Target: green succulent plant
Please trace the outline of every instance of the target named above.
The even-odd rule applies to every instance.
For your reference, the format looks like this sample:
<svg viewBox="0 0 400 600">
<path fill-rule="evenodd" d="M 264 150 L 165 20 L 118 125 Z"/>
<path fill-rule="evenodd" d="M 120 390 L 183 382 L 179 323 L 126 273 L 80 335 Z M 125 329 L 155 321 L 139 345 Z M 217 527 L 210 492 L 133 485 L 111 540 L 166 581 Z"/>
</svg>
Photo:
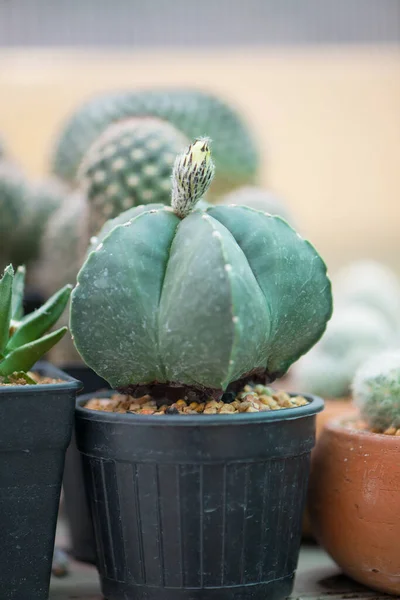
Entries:
<svg viewBox="0 0 400 600">
<path fill-rule="evenodd" d="M 96 96 L 77 109 L 67 122 L 55 146 L 52 161 L 52 170 L 58 176 L 71 183 L 75 182 L 79 166 L 90 147 L 109 125 L 136 117 L 154 117 L 168 122 L 175 127 L 189 140 L 208 133 L 214 141 L 213 152 L 218 174 L 212 186 L 212 193 L 216 194 L 243 184 L 255 182 L 259 161 L 258 152 L 252 134 L 238 113 L 228 105 L 214 96 L 196 90 L 184 89 L 160 89 L 140 91 L 124 91 Z"/>
<path fill-rule="evenodd" d="M 210 184 L 214 171 L 207 140 L 198 140 L 176 159 L 173 172 L 172 206 L 140 207 L 132 210 L 133 218 L 111 229 L 88 257 L 78 275 L 78 282 L 72 294 L 70 324 L 75 345 L 84 361 L 115 388 L 135 390 L 139 387 L 182 386 L 218 396 L 232 383 L 258 378 L 270 381 L 281 375 L 320 338 L 331 315 L 332 305 L 331 290 L 324 263 L 312 245 L 303 239 L 283 220 L 246 207 L 215 206 L 202 211 L 195 209 L 196 201 L 202 197 Z"/>
<path fill-rule="evenodd" d="M 23 316 L 23 300 L 25 276 L 25 267 L 19 267 L 15 274 L 11 264 L 5 270 L 0 282 L 0 381 L 11 384 L 15 378 L 23 378 L 29 383 L 36 383 L 27 373 L 35 363 L 59 341 L 67 331 L 67 327 L 63 327 L 51 333 L 47 333 L 53 326 L 61 315 L 65 308 L 71 292 L 72 286 L 68 285 L 63 288 L 46 302 L 42 307 L 27 315 Z"/>
<path fill-rule="evenodd" d="M 392 350 L 373 356 L 359 368 L 354 378 L 352 386 L 354 402 L 359 406 L 361 415 L 368 425 L 372 428 L 382 432 L 391 427 L 400 428 L 400 350 Z"/>
<path fill-rule="evenodd" d="M 94 235 L 107 220 L 132 207 L 143 204 L 156 203 L 169 204 L 171 195 L 171 173 L 175 156 L 188 144 L 185 136 L 173 126 L 167 122 L 152 118 L 133 118 L 122 122 L 110 125 L 88 150 L 79 169 L 78 179 L 85 191 L 90 205 L 89 216 L 89 232 Z"/>
</svg>

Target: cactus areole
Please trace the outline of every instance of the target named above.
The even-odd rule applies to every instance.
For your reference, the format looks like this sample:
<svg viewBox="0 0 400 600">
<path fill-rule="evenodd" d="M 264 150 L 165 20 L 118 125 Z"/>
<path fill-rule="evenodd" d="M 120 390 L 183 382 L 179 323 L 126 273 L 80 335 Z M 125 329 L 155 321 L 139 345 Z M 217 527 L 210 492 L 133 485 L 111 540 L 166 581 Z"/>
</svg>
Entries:
<svg viewBox="0 0 400 600">
<path fill-rule="evenodd" d="M 212 180 L 214 168 L 207 139 L 198 139 L 176 160 L 172 177 L 172 206 L 138 207 L 130 211 L 130 220 L 111 229 L 94 251 L 90 253 L 78 276 L 78 282 L 72 294 L 71 313 L 71 329 L 75 344 L 84 361 L 115 388 L 133 393 L 149 391 L 178 387 L 218 397 L 233 383 L 240 384 L 250 380 L 271 381 L 280 376 L 322 336 L 332 311 L 331 288 L 324 263 L 312 245 L 303 239 L 282 219 L 244 206 L 217 206 L 201 210 L 193 210 Z"/>
</svg>

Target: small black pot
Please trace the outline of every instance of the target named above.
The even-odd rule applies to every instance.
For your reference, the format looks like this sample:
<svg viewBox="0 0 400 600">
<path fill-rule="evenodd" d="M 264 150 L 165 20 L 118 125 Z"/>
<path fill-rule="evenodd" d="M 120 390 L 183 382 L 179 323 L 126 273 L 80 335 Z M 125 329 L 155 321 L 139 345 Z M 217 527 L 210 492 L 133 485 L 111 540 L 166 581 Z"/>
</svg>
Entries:
<svg viewBox="0 0 400 600">
<path fill-rule="evenodd" d="M 43 305 L 45 301 L 45 299 L 41 293 L 34 288 L 30 289 L 28 288 L 26 291 L 23 302 L 24 310 L 24 314 L 29 314 Z"/>
<path fill-rule="evenodd" d="M 309 475 L 310 453 L 315 441 L 315 414 L 324 408 L 322 399 L 309 396 L 310 404 L 299 408 L 251 414 L 184 416 L 146 416 L 93 411 L 83 408 L 90 395 L 77 400 L 76 431 L 78 447 L 83 455 L 86 481 L 92 509 L 103 595 L 109 600 L 268 600 L 283 599 L 291 593 L 300 547 L 302 518 Z"/>
<path fill-rule="evenodd" d="M 76 447 L 75 433 L 73 432 L 71 441 L 66 454 L 64 475 L 63 482 L 64 504 L 69 531 L 71 544 L 70 551 L 75 560 L 96 564 L 96 549 L 91 515 L 85 489 L 83 472 L 82 459 Z M 66 365 L 63 370 L 83 383 L 83 393 L 91 393 L 101 389 L 109 389 L 108 383 L 85 365 Z"/>
<path fill-rule="evenodd" d="M 64 380 L 63 383 L 29 386 L 0 386 L 0 591 L 1 600 L 47 600 L 50 580 L 56 527 L 66 448 L 71 440 L 76 393 L 80 388 L 80 383 L 49 364 L 41 363 L 34 369 L 43 375 Z"/>
</svg>

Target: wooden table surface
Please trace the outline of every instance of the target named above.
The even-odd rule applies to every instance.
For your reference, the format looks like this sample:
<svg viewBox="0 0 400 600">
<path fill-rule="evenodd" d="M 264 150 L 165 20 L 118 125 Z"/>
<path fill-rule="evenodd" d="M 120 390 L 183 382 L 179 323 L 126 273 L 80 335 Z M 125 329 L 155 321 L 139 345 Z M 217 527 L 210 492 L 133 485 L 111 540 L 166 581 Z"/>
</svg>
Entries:
<svg viewBox="0 0 400 600">
<path fill-rule="evenodd" d="M 400 48 L 355 47 L 278 50 L 263 48 L 220 50 L 175 50 L 119 52 L 64 50 L 1 50 L 0 55 L 0 128 L 15 155 L 33 175 L 44 174 L 48 168 L 48 157 L 53 140 L 63 121 L 74 107 L 92 94 L 105 90 L 173 85 L 196 86 L 219 94 L 240 108 L 256 132 L 263 154 L 261 181 L 284 196 L 295 213 L 303 233 L 310 238 L 333 269 L 350 259 L 366 256 L 386 260 L 400 271 L 399 250 L 400 194 Z"/>
</svg>

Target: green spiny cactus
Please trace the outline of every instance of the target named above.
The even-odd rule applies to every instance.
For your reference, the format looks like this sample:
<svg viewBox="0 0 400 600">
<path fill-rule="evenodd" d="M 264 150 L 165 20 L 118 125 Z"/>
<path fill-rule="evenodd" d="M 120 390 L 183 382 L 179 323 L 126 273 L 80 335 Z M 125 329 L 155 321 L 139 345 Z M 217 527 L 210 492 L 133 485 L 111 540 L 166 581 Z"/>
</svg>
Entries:
<svg viewBox="0 0 400 600">
<path fill-rule="evenodd" d="M 352 387 L 354 402 L 359 406 L 361 415 L 369 427 L 382 432 L 391 427 L 400 428 L 400 350 L 394 350 L 373 356 L 359 368 L 354 378 Z"/>
<path fill-rule="evenodd" d="M 371 260 L 361 260 L 353 263 L 345 267 L 337 273 L 334 279 L 335 304 L 345 306 L 351 304 L 358 306 L 363 305 L 371 308 L 383 314 L 390 324 L 400 333 L 400 285 L 399 280 L 395 273 L 387 266 Z"/>
<path fill-rule="evenodd" d="M 20 264 L 24 263 L 29 264 L 38 258 L 40 243 L 47 219 L 62 202 L 66 192 L 63 184 L 53 181 L 34 183 L 29 181 L 21 170 L 13 163 L 6 161 L 0 161 L 0 268 L 4 269 L 8 263 Z"/>
<path fill-rule="evenodd" d="M 23 301 L 25 274 L 25 268 L 20 266 L 15 274 L 10 264 L 5 270 L 0 282 L 0 381 L 4 383 L 11 383 L 16 379 L 22 378 L 29 383 L 35 383 L 27 373 L 35 363 L 59 341 L 68 330 L 65 326 L 51 333 L 47 333 L 53 326 L 61 315 L 65 308 L 71 292 L 72 286 L 67 285 L 52 297 L 40 308 L 24 317 L 23 315 Z"/>
<path fill-rule="evenodd" d="M 78 190 L 69 194 L 59 209 L 48 220 L 42 239 L 40 258 L 34 266 L 33 271 L 33 278 L 47 298 L 68 281 L 75 281 L 78 272 L 84 261 L 89 239 L 87 223 L 88 208 L 85 196 Z M 68 334 L 51 350 L 50 357 L 52 362 L 61 366 L 80 363 L 81 360 Z M 67 310 L 61 317 L 60 322 L 63 326 L 68 324 Z"/>
<path fill-rule="evenodd" d="M 70 324 L 75 344 L 84 361 L 114 387 L 135 390 L 137 386 L 182 385 L 218 396 L 232 383 L 256 377 L 271 380 L 281 375 L 321 337 L 332 310 L 331 290 L 324 263 L 312 246 L 304 240 L 283 220 L 246 207 L 216 206 L 203 211 L 192 210 L 194 198 L 202 196 L 214 169 L 205 142 L 196 142 L 185 155 L 178 158 L 174 168 L 172 207 L 143 210 L 128 222 L 114 227 L 88 257 L 78 275 L 78 282 L 72 294 Z M 184 189 L 188 195 L 184 204 Z"/>
<path fill-rule="evenodd" d="M 149 118 L 133 118 L 122 122 L 110 125 L 89 149 L 79 170 L 78 177 L 90 203 L 89 220 L 89 232 L 94 235 L 107 220 L 132 207 L 143 204 L 156 203 L 169 204 L 171 195 L 171 172 L 175 156 L 188 144 L 185 136 L 173 126 L 159 119 Z"/>
<path fill-rule="evenodd" d="M 293 226 L 295 220 L 288 207 L 281 199 L 271 192 L 254 186 L 242 186 L 230 192 L 218 200 L 218 203 L 225 205 L 235 204 L 248 206 L 251 208 L 265 212 L 273 215 L 280 216 Z"/>
<path fill-rule="evenodd" d="M 308 392 L 320 395 L 326 398 L 349 396 L 351 383 L 358 367 L 370 356 L 378 351 L 383 350 L 396 343 L 396 336 L 392 329 L 383 315 L 366 306 L 358 306 L 352 305 L 339 308 L 335 310 L 324 335 L 316 346 L 293 367 L 293 374 L 299 386 Z"/>
<path fill-rule="evenodd" d="M 46 296 L 53 294 L 60 287 L 70 281 L 74 281 L 84 259 L 89 240 L 87 221 L 88 208 L 84 195 L 78 190 L 65 196 L 63 203 L 46 221 L 42 239 L 39 259 L 32 269 L 34 279 Z"/>
<path fill-rule="evenodd" d="M 196 90 L 180 89 L 161 89 L 136 92 L 123 92 L 101 95 L 93 98 L 78 109 L 66 124 L 57 142 L 52 159 L 52 169 L 54 173 L 70 183 L 74 183 L 80 165 L 89 148 L 110 124 L 135 117 L 154 117 L 167 121 L 176 127 L 189 140 L 209 134 L 213 140 L 213 153 L 217 169 L 217 175 L 212 187 L 213 195 L 256 180 L 259 160 L 258 153 L 252 135 L 240 116 L 229 106 L 214 96 Z"/>
</svg>

